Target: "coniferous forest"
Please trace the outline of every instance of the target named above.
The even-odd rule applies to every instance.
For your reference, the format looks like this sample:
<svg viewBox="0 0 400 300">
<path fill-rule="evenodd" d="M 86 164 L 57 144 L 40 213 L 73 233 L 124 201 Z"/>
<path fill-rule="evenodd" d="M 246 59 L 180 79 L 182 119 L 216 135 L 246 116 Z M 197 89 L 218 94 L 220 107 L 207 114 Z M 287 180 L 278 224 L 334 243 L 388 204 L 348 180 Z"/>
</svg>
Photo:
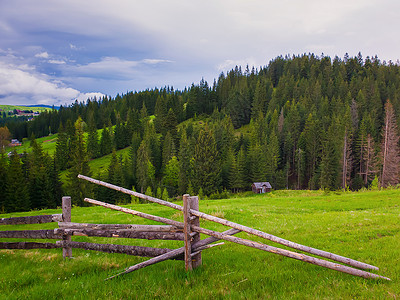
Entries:
<svg viewBox="0 0 400 300">
<path fill-rule="evenodd" d="M 355 57 L 334 57 L 309 55 L 277 57 L 264 67 L 250 69 L 238 67 L 218 77 L 212 84 L 202 80 L 181 91 L 169 87 L 128 93 L 111 98 L 94 99 L 42 113 L 31 122 L 1 119 L 0 127 L 7 127 L 14 139 L 31 138 L 32 152 L 21 156 L 15 153 L 9 157 L 3 153 L 0 160 L 0 210 L 5 212 L 55 207 L 60 204 L 61 195 L 70 194 L 75 205 L 84 205 L 83 197 L 91 197 L 111 203 L 126 203 L 132 200 L 128 197 L 102 187 L 96 187 L 76 178 L 76 174 L 84 174 L 121 186 L 161 198 L 173 198 L 185 193 L 205 195 L 211 198 L 223 197 L 229 192 L 250 191 L 252 182 L 269 181 L 274 189 L 348 189 L 357 190 L 372 184 L 384 187 L 398 184 L 400 179 L 400 161 L 398 124 L 400 111 L 400 65 L 379 60 L 376 56 L 363 58 L 361 54 Z M 54 156 L 48 155 L 34 139 L 58 132 L 58 139 Z M 88 166 L 89 160 L 111 153 L 112 158 L 106 172 L 94 174 Z M 129 147 L 129 156 L 121 158 L 114 151 Z M 63 185 L 60 179 L 60 171 L 67 171 L 67 180 Z"/>
</svg>

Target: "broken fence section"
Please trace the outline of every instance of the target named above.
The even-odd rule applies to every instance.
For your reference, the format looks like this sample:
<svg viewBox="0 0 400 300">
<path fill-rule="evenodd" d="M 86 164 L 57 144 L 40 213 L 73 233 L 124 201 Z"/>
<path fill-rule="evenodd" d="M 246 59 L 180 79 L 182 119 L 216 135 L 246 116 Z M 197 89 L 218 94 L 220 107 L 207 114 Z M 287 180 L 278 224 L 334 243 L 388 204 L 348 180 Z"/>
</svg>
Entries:
<svg viewBox="0 0 400 300">
<path fill-rule="evenodd" d="M 161 222 L 179 227 L 184 229 L 185 241 L 185 246 L 183 250 L 185 254 L 185 268 L 190 270 L 193 266 L 192 253 L 192 248 L 190 244 L 194 232 L 206 234 L 215 238 L 225 240 L 269 252 L 299 260 L 324 267 L 364 278 L 372 278 L 390 280 L 389 278 L 354 268 L 379 270 L 377 267 L 345 257 L 332 253 L 306 246 L 286 240 L 250 227 L 239 224 L 213 216 L 198 211 L 198 207 L 192 208 L 190 204 L 192 197 L 188 195 L 183 195 L 184 207 L 180 205 L 145 195 L 108 183 L 82 175 L 77 175 L 81 179 L 86 180 L 95 184 L 103 186 L 156 203 L 184 212 L 184 223 L 179 222 L 143 213 L 87 198 L 84 200 L 87 202 L 134 215 L 148 219 Z M 349 267 L 318 258 L 252 241 L 235 237 L 222 233 L 202 228 L 198 225 L 192 222 L 198 218 L 202 218 L 206 220 L 215 222 L 232 228 L 241 231 L 284 245 L 291 248 L 353 266 Z M 128 268 L 123 272 L 112 277 L 131 272 L 139 268 L 133 266 Z M 153 261 L 157 262 L 155 258 Z"/>
</svg>

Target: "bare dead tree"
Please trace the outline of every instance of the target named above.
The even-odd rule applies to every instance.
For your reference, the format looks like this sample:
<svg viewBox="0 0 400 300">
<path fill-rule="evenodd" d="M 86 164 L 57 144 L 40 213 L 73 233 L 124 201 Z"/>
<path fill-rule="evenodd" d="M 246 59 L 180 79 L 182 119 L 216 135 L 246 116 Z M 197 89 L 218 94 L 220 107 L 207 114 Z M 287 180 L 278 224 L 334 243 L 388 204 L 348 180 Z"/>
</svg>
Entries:
<svg viewBox="0 0 400 300">
<path fill-rule="evenodd" d="M 400 166 L 399 143 L 399 136 L 393 107 L 389 100 L 385 103 L 385 119 L 383 128 L 382 133 L 382 146 L 381 151 L 382 167 L 380 179 L 380 186 L 385 187 L 391 185 L 395 185 L 399 183 Z"/>
<path fill-rule="evenodd" d="M 375 144 L 374 140 L 370 134 L 368 134 L 364 141 L 363 139 L 361 145 L 360 170 L 359 174 L 363 179 L 365 185 L 367 185 L 368 181 L 372 180 L 377 172 L 377 157 L 375 151 Z"/>
<path fill-rule="evenodd" d="M 351 169 L 351 162 L 352 164 L 351 155 L 351 139 L 347 130 L 346 128 L 345 132 L 343 144 L 343 150 L 341 162 L 342 170 L 341 178 L 342 184 L 342 188 L 345 189 L 350 181 Z"/>
</svg>

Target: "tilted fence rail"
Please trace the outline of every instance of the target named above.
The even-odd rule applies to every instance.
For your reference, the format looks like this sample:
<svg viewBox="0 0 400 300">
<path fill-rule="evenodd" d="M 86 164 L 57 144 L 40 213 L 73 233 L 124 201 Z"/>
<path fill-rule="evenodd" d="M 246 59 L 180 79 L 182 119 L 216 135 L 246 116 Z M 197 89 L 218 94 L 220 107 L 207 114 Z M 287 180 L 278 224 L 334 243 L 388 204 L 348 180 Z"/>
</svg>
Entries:
<svg viewBox="0 0 400 300">
<path fill-rule="evenodd" d="M 63 197 L 63 215 L 39 216 L 45 220 L 58 222 L 59 227 L 51 231 L 39 231 L 35 232 L 21 231 L 20 233 L 9 231 L 0 232 L 0 238 L 4 237 L 33 238 L 50 238 L 59 239 L 54 243 L 35 243 L 25 247 L 23 243 L 0 243 L 0 249 L 63 248 L 63 257 L 72 257 L 72 248 L 78 248 L 113 253 L 122 253 L 139 256 L 152 257 L 148 260 L 127 268 L 123 271 L 107 279 L 111 279 L 117 276 L 125 274 L 168 259 L 184 259 L 186 271 L 201 266 L 201 251 L 221 244 L 211 244 L 219 240 L 224 240 L 324 267 L 364 278 L 369 278 L 390 280 L 389 278 L 362 270 L 367 269 L 378 270 L 377 267 L 342 256 L 289 241 L 256 229 L 200 212 L 198 196 L 183 195 L 183 206 L 139 193 L 82 175 L 77 175 L 81 179 L 115 190 L 184 212 L 184 221 L 180 222 L 166 218 L 156 216 L 88 198 L 83 199 L 89 203 L 162 223 L 168 225 L 144 225 L 100 224 L 71 223 L 71 205 L 69 197 Z M 80 236 L 112 237 L 145 239 L 184 240 L 184 246 L 177 249 L 154 248 L 122 245 L 75 242 L 70 240 L 73 235 Z M 291 248 L 335 261 L 335 262 L 249 240 L 232 236 L 242 231 Z M 218 232 L 200 227 L 200 218 L 230 227 L 228 231 Z M 11 221 L 11 219 L 0 219 L 0 225 Z M 200 233 L 210 236 L 200 241 Z"/>
</svg>

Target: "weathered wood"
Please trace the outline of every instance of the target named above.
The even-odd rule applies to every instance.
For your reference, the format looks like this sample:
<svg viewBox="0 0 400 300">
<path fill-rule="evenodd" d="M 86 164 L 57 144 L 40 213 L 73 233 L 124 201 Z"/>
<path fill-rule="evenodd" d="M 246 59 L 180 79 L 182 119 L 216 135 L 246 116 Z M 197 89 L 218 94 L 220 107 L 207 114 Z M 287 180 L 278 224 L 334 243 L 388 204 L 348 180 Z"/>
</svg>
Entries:
<svg viewBox="0 0 400 300">
<path fill-rule="evenodd" d="M 340 262 L 359 268 L 366 269 L 372 269 L 376 270 L 380 269 L 375 266 L 361 262 L 345 257 L 325 251 L 306 246 L 286 240 L 270 234 L 245 226 L 216 217 L 194 210 L 190 210 L 191 214 L 198 217 L 225 225 L 266 239 L 295 249 L 309 253 Z M 78 174 L 78 177 L 100 185 L 101 185 L 132 195 L 132 191 L 125 189 L 97 180 L 84 176 Z M 151 197 L 146 199 L 146 200 L 179 210 L 183 212 L 183 207 L 166 201 Z M 134 192 L 136 197 L 141 197 L 139 193 Z"/>
<path fill-rule="evenodd" d="M 175 226 L 167 225 L 148 225 L 126 224 L 98 224 L 82 223 L 62 222 L 58 222 L 58 226 L 63 229 L 83 229 L 106 230 L 127 230 L 141 232 L 145 231 L 146 232 L 183 232 L 183 229 Z"/>
<path fill-rule="evenodd" d="M 316 255 L 333 260 L 339 262 L 347 264 L 351 266 L 363 269 L 373 269 L 378 270 L 378 268 L 374 266 L 332 253 L 324 251 L 292 242 L 264 232 L 239 224 L 223 219 L 200 212 L 199 211 L 191 210 L 190 213 L 206 220 L 212 221 L 223 225 L 238 229 L 244 232 L 249 233 L 254 235 L 286 246 L 295 249 Z"/>
<path fill-rule="evenodd" d="M 152 215 L 136 211 L 131 209 L 125 208 L 115 205 L 106 203 L 88 198 L 85 198 L 84 201 L 93 204 L 101 206 L 126 213 L 133 215 L 134 215 L 147 219 L 167 224 L 175 226 L 181 228 L 183 228 L 183 223 L 165 218 Z"/>
<path fill-rule="evenodd" d="M 192 226 L 192 230 L 201 233 L 216 237 L 216 238 L 225 240 L 246 246 L 291 258 L 327 268 L 357 276 L 365 278 L 369 278 L 390 280 L 389 278 L 385 277 L 379 275 L 356 269 L 317 258 L 283 249 L 256 242 L 253 241 L 231 236 L 218 232 L 206 229 L 196 226 Z"/>
<path fill-rule="evenodd" d="M 14 225 L 33 224 L 37 224 L 54 222 L 58 222 L 62 220 L 62 215 L 60 214 L 54 214 L 52 215 L 42 215 L 34 216 L 20 217 L 4 218 L 0 218 L 0 225 Z"/>
<path fill-rule="evenodd" d="M 196 255 L 191 255 L 192 259 L 192 264 L 193 268 L 197 268 L 197 267 L 201 266 L 202 262 L 201 254 L 201 250 L 197 249 Z M 199 197 L 197 196 L 190 196 L 188 200 L 190 204 L 190 210 L 199 211 Z M 195 216 L 190 213 L 190 221 L 191 225 L 198 226 L 200 226 L 200 221 L 199 217 Z M 195 233 L 192 238 L 192 244 L 196 243 L 200 241 L 200 235 L 199 233 Z"/>
<path fill-rule="evenodd" d="M 80 249 L 96 251 L 108 253 L 117 253 L 145 257 L 155 257 L 172 251 L 172 249 L 162 248 L 155 248 L 139 246 L 122 245 L 110 244 L 102 244 L 82 242 L 68 241 L 57 241 L 56 244 L 62 247 L 78 248 Z"/>
<path fill-rule="evenodd" d="M 46 243 L 28 242 L 0 242 L 0 249 L 23 249 L 27 250 L 32 249 L 48 249 L 61 248 L 60 246 L 54 243 Z"/>
<path fill-rule="evenodd" d="M 55 233 L 54 230 L 24 230 L 20 231 L 0 231 L 0 238 L 16 238 L 35 239 L 60 239 L 62 238 L 62 234 Z"/>
<path fill-rule="evenodd" d="M 54 232 L 61 235 L 87 236 L 90 237 L 103 237 L 126 238 L 138 239 L 157 240 L 177 240 L 184 241 L 184 233 L 156 232 L 151 231 L 149 232 L 132 230 L 128 229 L 116 230 L 107 230 L 85 229 L 75 229 L 55 229 Z"/>
<path fill-rule="evenodd" d="M 167 206 L 178 210 L 183 211 L 183 207 L 179 205 L 166 201 L 156 198 L 127 189 L 118 186 L 105 182 L 98 180 L 82 175 L 78 174 L 78 178 L 83 179 L 98 185 L 104 186 L 108 188 L 116 190 L 121 192 L 127 194 L 146 200 L 152 202 L 157 203 L 161 205 Z"/>
<path fill-rule="evenodd" d="M 219 243 L 208 245 L 202 247 L 196 248 L 196 252 L 192 252 L 191 256 L 194 257 L 200 253 L 201 253 L 202 250 L 204 250 L 218 246 L 223 245 L 226 243 L 222 242 L 220 243 Z"/>
<path fill-rule="evenodd" d="M 185 251 L 185 246 L 180 248 L 176 249 L 161 255 L 140 263 L 133 266 L 129 267 L 124 271 L 108 278 L 106 280 L 112 279 L 118 276 L 126 274 L 157 263 L 167 260 L 172 258 L 181 256 Z M 195 252 L 200 248 L 219 240 L 214 237 L 209 237 L 196 243 L 191 246 L 193 246 L 192 251 Z M 230 229 L 222 233 L 225 235 L 233 235 L 239 233 L 240 231 L 236 229 Z"/>
<path fill-rule="evenodd" d="M 191 233 L 190 224 L 190 207 L 189 196 L 190 195 L 187 194 L 183 195 L 184 211 L 183 209 L 184 217 L 184 233 L 185 259 L 185 267 L 186 271 L 191 271 L 193 268 L 192 264 L 191 249 L 191 242 L 192 238 L 190 234 Z"/>
<path fill-rule="evenodd" d="M 62 221 L 65 222 L 71 222 L 71 197 L 67 196 L 63 197 L 62 198 Z M 70 259 L 72 256 L 72 248 L 67 246 L 66 245 L 63 249 L 63 258 L 69 257 Z M 71 241 L 71 236 L 67 235 L 65 236 L 63 236 L 63 241 L 65 241 L 67 242 Z"/>
</svg>

